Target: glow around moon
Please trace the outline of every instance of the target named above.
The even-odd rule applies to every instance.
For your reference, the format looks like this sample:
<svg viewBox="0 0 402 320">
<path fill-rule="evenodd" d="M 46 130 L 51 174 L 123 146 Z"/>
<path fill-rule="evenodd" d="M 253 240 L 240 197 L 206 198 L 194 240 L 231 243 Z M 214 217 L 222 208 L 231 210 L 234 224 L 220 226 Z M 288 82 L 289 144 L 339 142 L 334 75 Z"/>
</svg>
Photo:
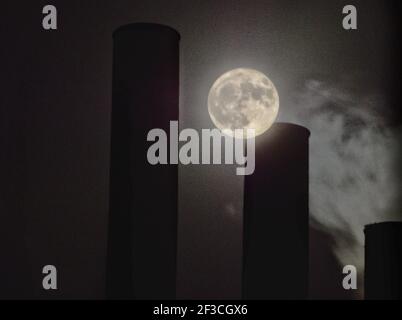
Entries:
<svg viewBox="0 0 402 320">
<path fill-rule="evenodd" d="M 243 138 L 243 135 L 239 136 L 233 131 L 236 129 L 254 129 L 256 136 L 261 134 L 270 128 L 277 116 L 279 107 L 279 97 L 276 89 L 274 85 L 267 76 L 260 72 L 252 69 L 238 68 L 225 73 L 216 80 L 209 91 L 208 102 L 208 110 L 211 118 L 216 127 L 226 134 L 238 138 Z"/>
</svg>

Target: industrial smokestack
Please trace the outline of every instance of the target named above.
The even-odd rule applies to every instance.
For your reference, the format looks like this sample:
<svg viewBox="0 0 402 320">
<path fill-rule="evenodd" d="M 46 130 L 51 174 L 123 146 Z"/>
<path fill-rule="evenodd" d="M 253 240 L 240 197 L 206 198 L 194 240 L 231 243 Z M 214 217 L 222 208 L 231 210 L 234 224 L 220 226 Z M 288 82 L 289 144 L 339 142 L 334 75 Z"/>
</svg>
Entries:
<svg viewBox="0 0 402 320">
<path fill-rule="evenodd" d="M 147 149 L 154 142 L 147 142 L 147 134 L 151 129 L 160 128 L 168 132 L 170 121 L 178 120 L 179 84 L 179 43 L 180 35 L 172 28 L 157 24 L 137 23 L 121 27 L 114 32 L 112 116 L 109 231 L 107 265 L 107 294 L 109 298 L 140 299 L 175 299 L 176 271 L 177 214 L 177 195 L 178 169 L 177 165 L 150 165 L 147 160 Z"/>
<path fill-rule="evenodd" d="M 365 236 L 365 299 L 374 300 L 386 299 L 389 300 L 398 300 L 402 299 L 402 222 L 384 222 L 374 224 L 366 225 L 364 230 Z"/>
<path fill-rule="evenodd" d="M 275 123 L 264 135 L 256 137 L 255 173 L 245 177 L 244 204 L 243 261 L 242 295 L 244 299 L 306 299 L 308 292 L 308 243 L 309 221 L 308 196 L 309 180 L 308 181 L 309 148 L 308 141 L 310 133 L 306 128 L 298 125 L 282 123 Z"/>
</svg>

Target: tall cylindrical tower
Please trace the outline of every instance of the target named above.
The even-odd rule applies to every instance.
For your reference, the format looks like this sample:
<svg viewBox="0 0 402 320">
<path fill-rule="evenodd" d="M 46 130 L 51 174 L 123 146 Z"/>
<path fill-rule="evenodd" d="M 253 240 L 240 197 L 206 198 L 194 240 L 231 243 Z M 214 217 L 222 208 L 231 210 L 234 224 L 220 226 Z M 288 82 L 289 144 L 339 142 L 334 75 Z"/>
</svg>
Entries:
<svg viewBox="0 0 402 320">
<path fill-rule="evenodd" d="M 384 222 L 366 225 L 364 230 L 365 236 L 365 299 L 376 299 L 398 300 L 402 299 L 402 222 Z"/>
<path fill-rule="evenodd" d="M 308 248 L 309 214 L 308 202 L 309 178 L 308 174 L 309 162 L 309 130 L 301 126 L 287 123 L 275 123 L 265 134 L 256 137 L 255 172 L 245 177 L 244 204 L 243 267 L 242 291 L 244 299 L 302 299 L 307 298 L 308 290 Z"/>
<path fill-rule="evenodd" d="M 147 151 L 152 142 L 147 142 L 147 135 L 150 130 L 156 128 L 163 129 L 168 135 L 170 121 L 178 121 L 179 85 L 179 33 L 172 28 L 157 24 L 137 23 L 121 27 L 114 32 L 112 114 L 109 234 L 107 264 L 107 295 L 111 298 L 158 299 L 175 299 L 176 269 L 177 214 L 177 195 L 178 169 L 176 164 L 150 165 L 147 160 Z"/>
</svg>

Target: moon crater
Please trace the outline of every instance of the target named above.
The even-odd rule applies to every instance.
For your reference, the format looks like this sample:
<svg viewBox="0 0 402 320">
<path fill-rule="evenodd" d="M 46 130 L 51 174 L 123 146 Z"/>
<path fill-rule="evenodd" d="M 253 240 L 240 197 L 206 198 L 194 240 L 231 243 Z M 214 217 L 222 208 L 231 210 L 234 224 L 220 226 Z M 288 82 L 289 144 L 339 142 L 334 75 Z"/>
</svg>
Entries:
<svg viewBox="0 0 402 320">
<path fill-rule="evenodd" d="M 239 68 L 227 72 L 218 78 L 211 87 L 208 98 L 208 110 L 213 123 L 226 134 L 240 138 L 235 135 L 234 129 L 255 129 L 255 135 L 259 135 L 266 131 L 273 123 L 277 117 L 279 106 L 279 97 L 276 88 L 267 76 L 256 70 L 243 68 Z"/>
</svg>

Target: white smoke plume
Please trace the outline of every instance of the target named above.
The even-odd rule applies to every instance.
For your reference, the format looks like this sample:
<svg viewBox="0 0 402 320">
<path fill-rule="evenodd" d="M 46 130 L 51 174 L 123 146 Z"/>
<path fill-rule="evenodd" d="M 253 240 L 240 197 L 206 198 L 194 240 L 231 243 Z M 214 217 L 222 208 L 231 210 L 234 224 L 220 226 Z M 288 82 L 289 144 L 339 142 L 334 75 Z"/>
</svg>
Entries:
<svg viewBox="0 0 402 320">
<path fill-rule="evenodd" d="M 294 104 L 281 115 L 281 120 L 300 124 L 310 129 L 310 212 L 313 220 L 317 221 L 319 225 L 332 235 L 335 240 L 334 252 L 342 265 L 351 264 L 356 266 L 359 276 L 363 277 L 364 265 L 364 225 L 376 222 L 395 220 L 401 220 L 401 212 L 398 206 L 401 202 L 401 174 L 398 170 L 398 161 L 401 133 L 400 128 L 390 127 L 382 114 L 386 108 L 378 96 L 362 96 L 345 87 L 318 80 L 307 80 L 293 99 Z"/>
</svg>

